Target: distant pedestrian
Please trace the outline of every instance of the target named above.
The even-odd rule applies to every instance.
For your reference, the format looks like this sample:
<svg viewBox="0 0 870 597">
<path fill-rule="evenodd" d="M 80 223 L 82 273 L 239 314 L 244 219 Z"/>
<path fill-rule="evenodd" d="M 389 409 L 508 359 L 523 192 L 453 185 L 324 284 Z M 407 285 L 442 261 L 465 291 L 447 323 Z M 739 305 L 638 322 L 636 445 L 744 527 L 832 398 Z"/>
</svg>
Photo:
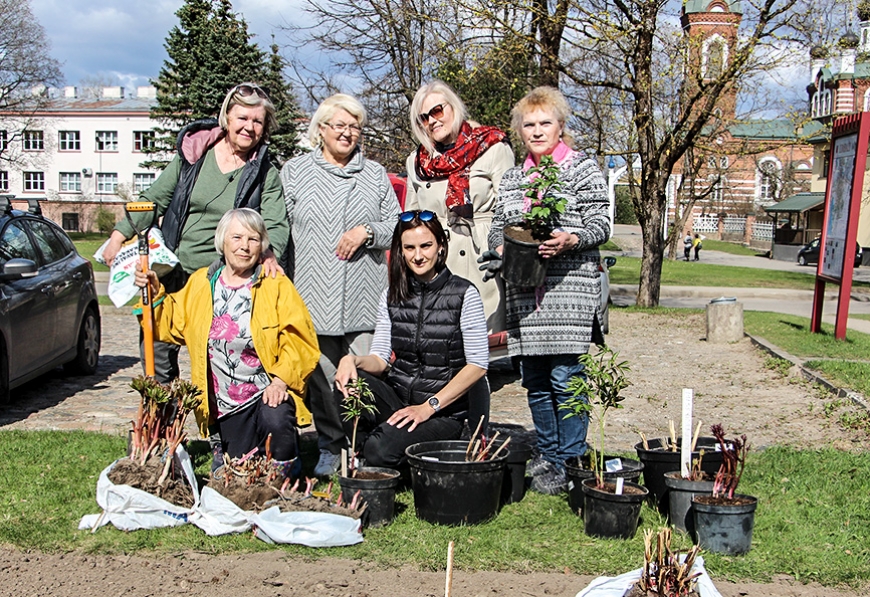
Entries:
<svg viewBox="0 0 870 597">
<path fill-rule="evenodd" d="M 691 252 L 693 241 L 691 233 L 687 233 L 684 239 L 684 258 L 686 262 L 690 261 Z"/>
<path fill-rule="evenodd" d="M 702 242 L 703 238 L 697 233 L 696 233 L 692 242 L 692 246 L 694 249 L 694 261 L 699 261 L 699 253 L 702 248 Z"/>
</svg>

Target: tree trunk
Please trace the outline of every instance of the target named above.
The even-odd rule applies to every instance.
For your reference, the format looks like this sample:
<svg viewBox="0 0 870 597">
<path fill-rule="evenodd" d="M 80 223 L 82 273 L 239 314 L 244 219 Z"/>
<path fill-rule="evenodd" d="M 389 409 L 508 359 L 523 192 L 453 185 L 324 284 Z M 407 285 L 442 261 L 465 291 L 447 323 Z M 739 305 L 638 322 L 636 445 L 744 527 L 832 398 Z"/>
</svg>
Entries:
<svg viewBox="0 0 870 597">
<path fill-rule="evenodd" d="M 662 227 L 666 197 L 663 189 L 658 189 L 654 179 L 641 181 L 641 193 L 646 209 L 640 222 L 643 241 L 643 251 L 637 300 L 637 305 L 641 307 L 657 307 L 659 303 L 661 280 L 661 273 L 663 261 L 665 240 Z"/>
</svg>

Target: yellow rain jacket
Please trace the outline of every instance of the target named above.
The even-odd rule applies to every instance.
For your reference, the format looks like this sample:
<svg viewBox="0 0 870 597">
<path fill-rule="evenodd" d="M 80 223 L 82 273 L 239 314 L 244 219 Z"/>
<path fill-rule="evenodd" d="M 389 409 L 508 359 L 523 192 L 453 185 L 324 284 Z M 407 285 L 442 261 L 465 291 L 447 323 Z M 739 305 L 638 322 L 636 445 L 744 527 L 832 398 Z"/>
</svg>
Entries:
<svg viewBox="0 0 870 597">
<path fill-rule="evenodd" d="M 303 403 L 307 379 L 317 365 L 320 355 L 315 329 L 306 306 L 290 280 L 283 275 L 273 278 L 264 275 L 260 267 L 260 274 L 252 289 L 251 333 L 255 350 L 267 373 L 284 381 L 295 403 L 297 425 L 303 427 L 312 424 L 312 415 Z M 180 291 L 166 295 L 163 286 L 154 298 L 155 340 L 187 346 L 190 356 L 192 381 L 206 394 L 210 394 L 208 354 L 208 338 L 213 316 L 212 291 L 220 269 L 210 280 L 207 275 L 208 268 L 202 268 L 191 275 L 186 285 Z M 208 400 L 203 400 L 195 413 L 202 437 L 208 437 L 208 427 L 216 418 L 214 413 L 210 413 Z M 141 303 L 137 311 L 141 318 Z"/>
</svg>

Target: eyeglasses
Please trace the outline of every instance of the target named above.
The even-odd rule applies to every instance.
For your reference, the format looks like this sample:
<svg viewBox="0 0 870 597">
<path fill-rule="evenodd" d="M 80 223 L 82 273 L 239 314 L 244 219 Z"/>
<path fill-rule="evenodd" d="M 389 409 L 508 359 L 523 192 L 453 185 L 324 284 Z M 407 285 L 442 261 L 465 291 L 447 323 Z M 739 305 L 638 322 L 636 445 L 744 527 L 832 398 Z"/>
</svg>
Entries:
<svg viewBox="0 0 870 597">
<path fill-rule="evenodd" d="M 427 222 L 436 218 L 436 216 L 434 212 L 427 210 L 413 210 L 411 211 L 405 211 L 399 215 L 399 220 L 404 223 L 408 223 L 416 219 L 422 222 Z"/>
<path fill-rule="evenodd" d="M 361 127 L 356 124 L 334 123 L 328 123 L 328 122 L 324 125 L 330 127 L 334 131 L 339 134 L 343 134 L 348 131 L 351 136 L 356 136 L 361 134 Z"/>
<path fill-rule="evenodd" d="M 268 99 L 266 93 L 257 85 L 253 83 L 242 83 L 233 88 L 233 93 L 243 97 L 248 97 L 255 94 L 262 99 Z"/>
<path fill-rule="evenodd" d="M 444 113 L 444 104 L 439 104 L 434 106 L 427 112 L 421 114 L 417 117 L 421 124 L 426 125 L 430 118 L 440 118 Z"/>
</svg>

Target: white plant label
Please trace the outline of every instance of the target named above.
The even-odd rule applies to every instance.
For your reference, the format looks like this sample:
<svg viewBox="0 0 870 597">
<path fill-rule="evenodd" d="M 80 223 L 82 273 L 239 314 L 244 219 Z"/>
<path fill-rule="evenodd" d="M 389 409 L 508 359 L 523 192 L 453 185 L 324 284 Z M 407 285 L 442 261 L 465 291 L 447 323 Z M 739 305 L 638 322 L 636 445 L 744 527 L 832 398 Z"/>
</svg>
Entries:
<svg viewBox="0 0 870 597">
<path fill-rule="evenodd" d="M 609 460 L 605 461 L 605 472 L 617 472 L 623 470 L 622 462 L 620 458 L 616 458 Z"/>
<path fill-rule="evenodd" d="M 685 388 L 682 391 L 682 410 L 681 433 L 682 437 L 681 446 L 681 476 L 686 478 L 690 475 L 691 461 L 691 455 L 693 403 L 693 390 Z"/>
<path fill-rule="evenodd" d="M 624 478 L 620 477 L 616 479 L 616 487 L 615 491 L 616 495 L 622 495 L 623 493 L 624 482 Z"/>
</svg>

